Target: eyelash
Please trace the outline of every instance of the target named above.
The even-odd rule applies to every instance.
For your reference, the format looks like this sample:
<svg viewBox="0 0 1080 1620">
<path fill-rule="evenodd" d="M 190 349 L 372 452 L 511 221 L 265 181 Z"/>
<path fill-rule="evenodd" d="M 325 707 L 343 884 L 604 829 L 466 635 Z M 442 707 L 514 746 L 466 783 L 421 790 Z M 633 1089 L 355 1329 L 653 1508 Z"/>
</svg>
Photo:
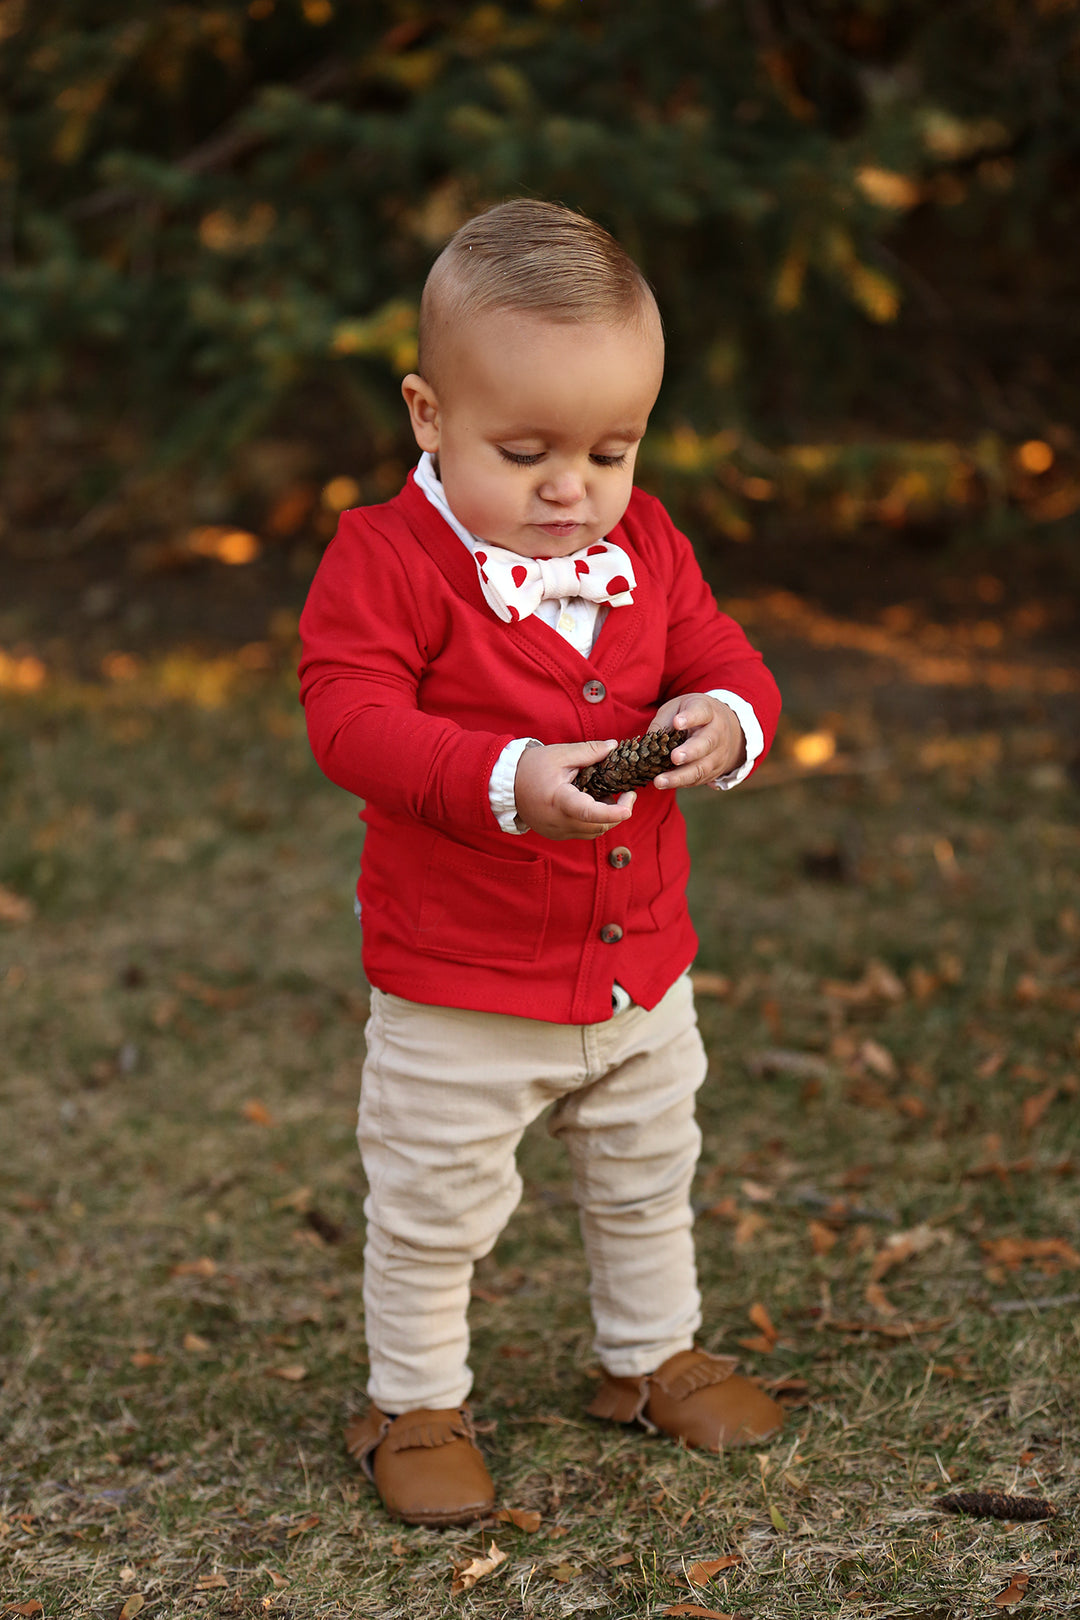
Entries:
<svg viewBox="0 0 1080 1620">
<path fill-rule="evenodd" d="M 517 454 L 498 446 L 500 456 L 505 460 L 515 465 L 525 467 L 535 466 L 541 459 L 541 454 Z M 618 468 L 625 464 L 628 453 L 624 451 L 617 456 L 592 455 L 590 459 L 597 465 L 604 468 Z"/>
</svg>

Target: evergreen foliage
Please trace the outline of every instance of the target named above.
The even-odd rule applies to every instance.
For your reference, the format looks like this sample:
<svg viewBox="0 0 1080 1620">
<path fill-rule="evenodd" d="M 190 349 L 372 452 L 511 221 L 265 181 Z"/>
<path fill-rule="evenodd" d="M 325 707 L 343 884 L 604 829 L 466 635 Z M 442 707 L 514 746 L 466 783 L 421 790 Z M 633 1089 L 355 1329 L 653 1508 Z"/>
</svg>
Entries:
<svg viewBox="0 0 1080 1620">
<path fill-rule="evenodd" d="M 439 0 L 168 0 L 1 0 L 3 102 L 0 174 L 6 217 L 0 236 L 1 401 L 8 409 L 59 395 L 86 416 L 128 422 L 170 456 L 227 451 L 284 412 L 319 398 L 369 447 L 402 430 L 395 378 L 412 362 L 416 296 L 432 256 L 458 222 L 489 202 L 520 193 L 559 199 L 600 219 L 630 248 L 656 286 L 669 331 L 671 364 L 657 422 L 671 430 L 669 461 L 691 478 L 715 460 L 717 431 L 737 427 L 774 446 L 862 422 L 864 434 L 972 433 L 985 426 L 1022 438 L 1070 410 L 1078 355 L 1075 279 L 1080 131 L 1080 6 L 1076 0 L 515 0 L 500 5 Z"/>
</svg>

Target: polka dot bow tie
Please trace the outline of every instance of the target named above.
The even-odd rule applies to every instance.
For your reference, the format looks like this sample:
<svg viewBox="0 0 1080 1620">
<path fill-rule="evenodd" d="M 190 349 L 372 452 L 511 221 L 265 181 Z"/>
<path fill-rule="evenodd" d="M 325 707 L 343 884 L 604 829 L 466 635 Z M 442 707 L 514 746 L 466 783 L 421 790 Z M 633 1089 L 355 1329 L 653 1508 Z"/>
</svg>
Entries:
<svg viewBox="0 0 1080 1620">
<path fill-rule="evenodd" d="M 474 552 L 484 599 L 502 621 L 514 624 L 532 615 L 543 600 L 580 596 L 592 602 L 617 607 L 632 604 L 636 580 L 630 559 L 621 548 L 608 541 L 599 541 L 565 558 L 529 559 L 500 547 L 482 546 Z"/>
</svg>

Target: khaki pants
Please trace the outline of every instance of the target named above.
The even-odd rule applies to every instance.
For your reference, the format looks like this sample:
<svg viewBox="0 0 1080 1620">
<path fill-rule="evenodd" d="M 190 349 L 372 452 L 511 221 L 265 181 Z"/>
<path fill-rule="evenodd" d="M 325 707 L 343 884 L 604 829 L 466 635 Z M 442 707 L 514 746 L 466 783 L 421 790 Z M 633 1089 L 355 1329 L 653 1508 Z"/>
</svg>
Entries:
<svg viewBox="0 0 1080 1620">
<path fill-rule="evenodd" d="M 383 1411 L 458 1407 L 471 1389 L 466 1314 L 474 1262 L 489 1253 L 522 1195 L 514 1152 L 526 1126 L 553 1103 L 548 1128 L 567 1148 L 591 1279 L 590 1294 L 599 1360 L 615 1376 L 639 1376 L 692 1343 L 701 1318 L 691 1233 L 690 1186 L 702 1139 L 694 1119 L 694 1097 L 707 1068 L 686 974 L 651 1012 L 634 1006 L 601 1024 L 569 1026 L 511 1016 L 429 1006 L 373 990 L 357 1134 L 368 1182 L 364 1292 L 371 1398 Z"/>
</svg>

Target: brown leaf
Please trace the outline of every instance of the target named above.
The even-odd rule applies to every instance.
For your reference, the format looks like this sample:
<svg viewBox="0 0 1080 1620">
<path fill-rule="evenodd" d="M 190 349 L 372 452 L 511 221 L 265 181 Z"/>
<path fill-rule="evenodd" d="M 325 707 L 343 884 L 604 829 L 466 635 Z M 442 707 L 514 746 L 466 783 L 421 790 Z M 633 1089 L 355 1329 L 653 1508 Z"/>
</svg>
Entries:
<svg viewBox="0 0 1080 1620">
<path fill-rule="evenodd" d="M 299 1382 L 307 1377 L 307 1368 L 301 1364 L 292 1364 L 265 1369 L 265 1376 L 274 1377 L 289 1382 Z"/>
<path fill-rule="evenodd" d="M 263 1126 L 272 1126 L 275 1122 L 273 1116 L 263 1103 L 256 1099 L 249 1099 L 243 1105 L 242 1111 L 243 1115 L 249 1122 Z"/>
<path fill-rule="evenodd" d="M 721 1571 L 737 1565 L 741 1562 L 741 1555 L 733 1554 L 709 1560 L 701 1560 L 695 1563 L 685 1571 L 687 1581 L 693 1585 L 703 1585 Z"/>
<path fill-rule="evenodd" d="M 510 1509 L 502 1509 L 496 1515 L 496 1521 L 513 1524 L 518 1529 L 528 1533 L 534 1533 L 539 1529 L 542 1517 L 538 1510 Z"/>
<path fill-rule="evenodd" d="M 634 1562 L 634 1554 L 630 1552 L 624 1552 L 612 1558 L 608 1561 L 608 1568 L 612 1569 L 625 1566 Z"/>
<path fill-rule="evenodd" d="M 818 1256 L 823 1256 L 831 1250 L 838 1240 L 838 1235 L 832 1228 L 821 1221 L 812 1218 L 808 1223 L 808 1230 L 814 1254 Z"/>
<path fill-rule="evenodd" d="M 1031 1132 L 1039 1122 L 1058 1094 L 1058 1086 L 1051 1084 L 1041 1091 L 1025 1099 L 1021 1108 L 1021 1121 L 1023 1130 L 1027 1133 Z"/>
<path fill-rule="evenodd" d="M 196 1260 L 180 1262 L 171 1268 L 170 1277 L 178 1277 L 192 1275 L 208 1278 L 215 1276 L 218 1270 L 216 1262 L 210 1256 L 202 1256 Z"/>
<path fill-rule="evenodd" d="M 733 1244 L 735 1248 L 743 1248 L 751 1244 L 758 1233 L 767 1226 L 767 1220 L 763 1215 L 755 1211 L 751 1211 L 740 1217 L 733 1234 Z"/>
<path fill-rule="evenodd" d="M 462 1564 L 453 1566 L 453 1576 L 450 1593 L 455 1596 L 470 1589 L 481 1579 L 492 1572 L 506 1559 L 507 1555 L 498 1549 L 492 1539 L 487 1555 L 483 1557 L 473 1558 Z"/>
<path fill-rule="evenodd" d="M 890 1234 L 872 1263 L 870 1277 L 872 1282 L 877 1282 L 896 1266 L 931 1247 L 943 1238 L 943 1233 L 924 1223 L 919 1226 L 904 1232 Z"/>
<path fill-rule="evenodd" d="M 1080 1254 L 1063 1238 L 1054 1238 L 1037 1240 L 1012 1237 L 1005 1237 L 997 1240 L 984 1240 L 981 1246 L 991 1260 L 1012 1270 L 1017 1270 L 1023 1261 L 1030 1260 L 1043 1263 L 1041 1268 L 1045 1270 L 1048 1263 L 1056 1270 L 1059 1265 L 1069 1269 L 1080 1268 Z"/>
<path fill-rule="evenodd" d="M 0 921 L 18 926 L 30 921 L 35 914 L 36 907 L 29 899 L 19 895 L 5 885 L 0 884 Z M 37 1609 L 28 1612 L 36 1613 L 41 1612 L 40 1604 Z M 21 1610 L 8 1612 L 25 1612 Z"/>
<path fill-rule="evenodd" d="M 706 1215 L 735 1222 L 739 1221 L 740 1215 L 737 1199 L 734 1194 L 727 1194 L 704 1211 Z"/>
<path fill-rule="evenodd" d="M 1000 1609 L 1008 1607 L 1021 1601 L 1025 1596 L 1029 1581 L 1029 1572 L 1023 1571 L 1014 1576 L 1007 1587 L 995 1595 L 993 1600 L 996 1607 Z"/>
<path fill-rule="evenodd" d="M 268 1577 L 274 1587 L 279 1590 L 287 1588 L 290 1583 L 287 1577 L 273 1571 L 267 1571 Z"/>
<path fill-rule="evenodd" d="M 135 1351 L 130 1358 L 131 1365 L 140 1370 L 146 1369 L 164 1364 L 165 1358 L 159 1355 L 145 1351 Z"/>
<path fill-rule="evenodd" d="M 8 1614 L 26 1617 L 38 1616 L 44 1613 L 43 1604 L 38 1600 L 29 1600 L 20 1604 L 7 1605 L 4 1612 Z"/>
<path fill-rule="evenodd" d="M 898 1310 L 888 1297 L 880 1283 L 872 1281 L 866 1286 L 865 1295 L 867 1304 L 884 1316 L 893 1317 L 898 1314 Z"/>
<path fill-rule="evenodd" d="M 210 1342 L 195 1332 L 186 1332 L 183 1339 L 183 1348 L 190 1352 L 202 1352 L 209 1351 L 212 1347 Z"/>
<path fill-rule="evenodd" d="M 550 1571 L 550 1578 L 563 1585 L 582 1573 L 580 1567 L 564 1562 L 558 1565 Z"/>
<path fill-rule="evenodd" d="M 200 1578 L 195 1583 L 197 1591 L 228 1588 L 229 1583 L 227 1578 L 219 1573 Z"/>
<path fill-rule="evenodd" d="M 737 1620 L 730 1612 L 719 1611 L 691 1603 L 681 1603 L 668 1606 L 663 1612 L 665 1616 L 687 1616 L 698 1617 L 698 1620 Z"/>
<path fill-rule="evenodd" d="M 741 1347 L 754 1353 L 771 1354 L 775 1347 L 776 1341 L 763 1335 L 756 1335 L 738 1338 L 736 1342 Z"/>
<path fill-rule="evenodd" d="M 761 1183 L 747 1179 L 741 1182 L 740 1189 L 744 1197 L 750 1202 L 755 1204 L 772 1202 L 775 1195 L 773 1189 Z"/>
<path fill-rule="evenodd" d="M 720 998 L 726 998 L 731 993 L 731 980 L 726 976 L 719 973 L 707 971 L 694 971 L 691 975 L 691 981 L 695 994 Z"/>
<path fill-rule="evenodd" d="M 320 1515 L 310 1515 L 289 1529 L 286 1534 L 286 1539 L 292 1539 L 316 1527 L 321 1522 Z"/>
<path fill-rule="evenodd" d="M 751 1321 L 767 1337 L 775 1341 L 778 1336 L 777 1331 L 766 1307 L 761 1302 L 755 1302 L 750 1308 L 748 1314 Z"/>
<path fill-rule="evenodd" d="M 118 1613 L 117 1620 L 133 1620 L 141 1611 L 145 1605 L 145 1598 L 142 1594 L 136 1593 L 128 1597 Z"/>
<path fill-rule="evenodd" d="M 882 1080 L 891 1080 L 897 1076 L 897 1065 L 891 1053 L 879 1042 L 871 1038 L 865 1038 L 858 1048 L 858 1057 L 865 1067 Z"/>
</svg>

